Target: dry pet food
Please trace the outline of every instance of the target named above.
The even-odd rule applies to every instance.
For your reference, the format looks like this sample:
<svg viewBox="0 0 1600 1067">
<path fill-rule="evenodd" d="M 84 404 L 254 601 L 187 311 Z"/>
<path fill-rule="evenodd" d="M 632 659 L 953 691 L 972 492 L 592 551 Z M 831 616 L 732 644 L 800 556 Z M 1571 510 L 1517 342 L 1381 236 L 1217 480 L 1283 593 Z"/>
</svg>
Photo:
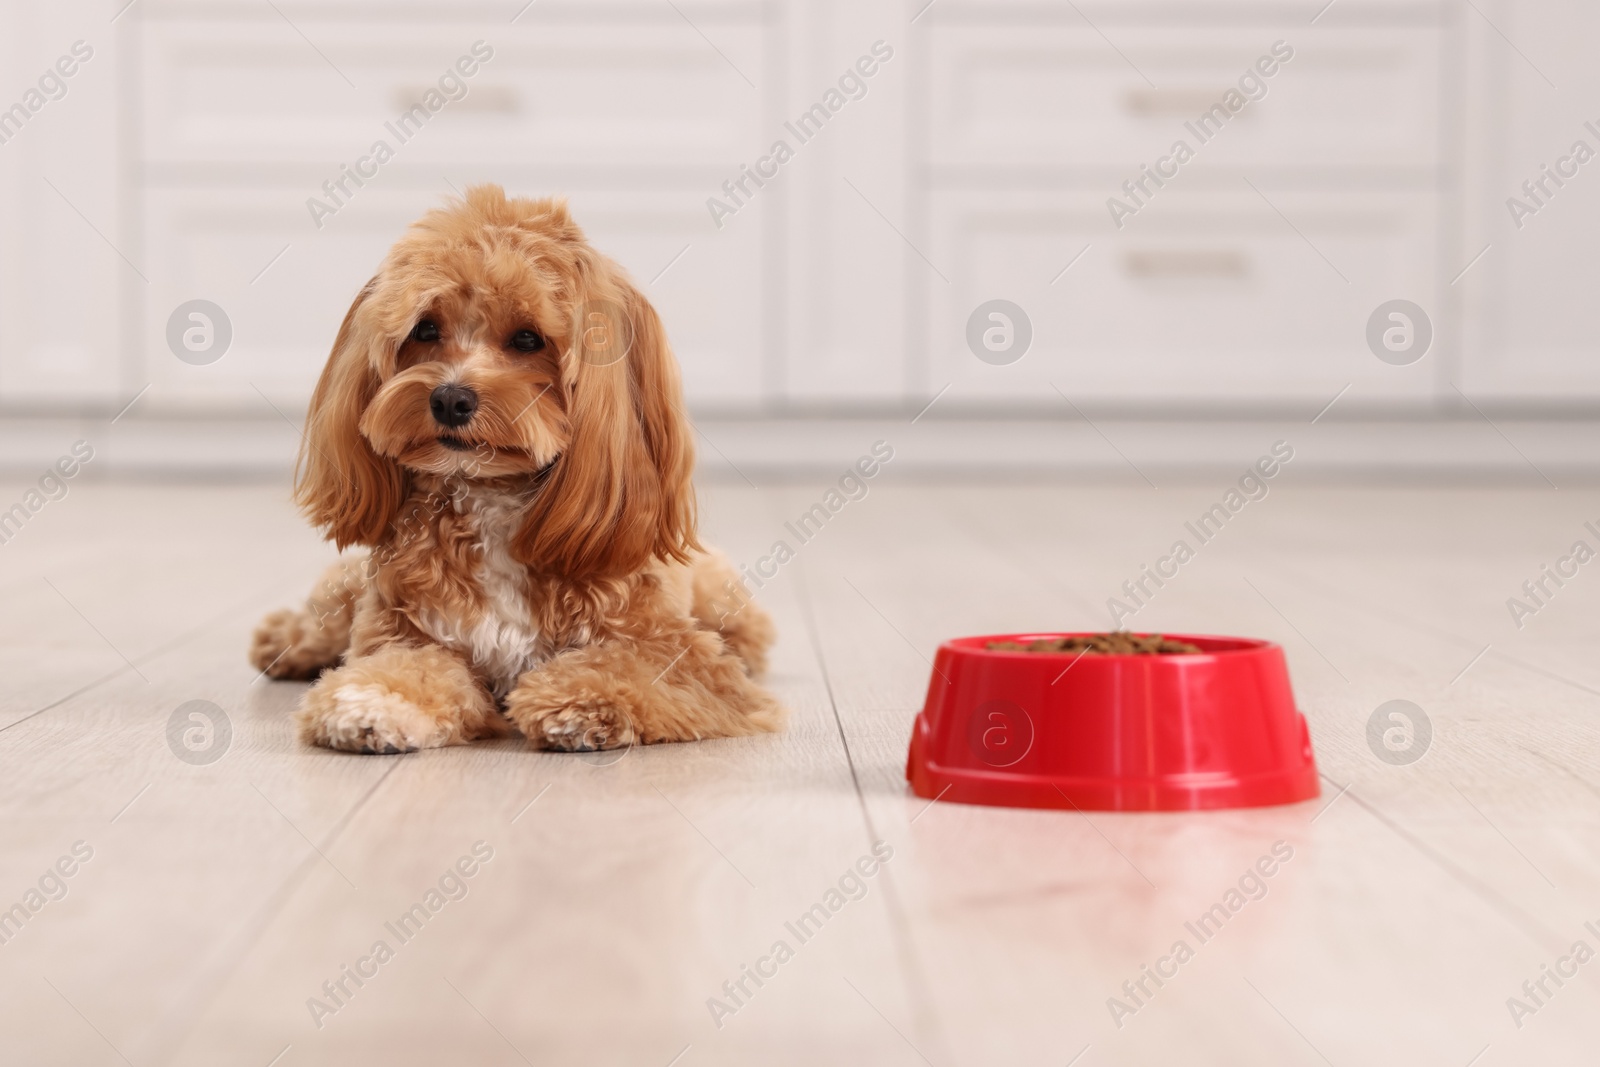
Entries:
<svg viewBox="0 0 1600 1067">
<path fill-rule="evenodd" d="M 1145 655 L 1199 653 L 1203 650 L 1188 642 L 1170 639 L 1160 634 L 1141 634 L 1119 631 L 1117 632 L 1040 639 L 1025 643 L 1009 641 L 994 641 L 987 644 L 988 650 L 1058 654 L 1065 653 L 1116 655 Z"/>
</svg>

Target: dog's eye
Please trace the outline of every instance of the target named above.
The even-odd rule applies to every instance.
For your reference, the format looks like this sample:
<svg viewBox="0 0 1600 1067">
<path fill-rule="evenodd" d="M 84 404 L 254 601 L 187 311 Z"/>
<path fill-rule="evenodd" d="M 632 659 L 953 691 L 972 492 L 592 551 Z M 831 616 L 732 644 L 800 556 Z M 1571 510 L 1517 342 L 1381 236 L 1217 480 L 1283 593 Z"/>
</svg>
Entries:
<svg viewBox="0 0 1600 1067">
<path fill-rule="evenodd" d="M 522 329 L 515 332 L 510 339 L 510 345 L 517 350 L 524 352 L 535 352 L 544 347 L 544 339 L 532 329 Z"/>
<path fill-rule="evenodd" d="M 411 334 L 411 339 L 420 342 L 431 343 L 438 342 L 441 336 L 439 328 L 433 321 L 425 319 L 419 322 L 414 328 Z"/>
</svg>

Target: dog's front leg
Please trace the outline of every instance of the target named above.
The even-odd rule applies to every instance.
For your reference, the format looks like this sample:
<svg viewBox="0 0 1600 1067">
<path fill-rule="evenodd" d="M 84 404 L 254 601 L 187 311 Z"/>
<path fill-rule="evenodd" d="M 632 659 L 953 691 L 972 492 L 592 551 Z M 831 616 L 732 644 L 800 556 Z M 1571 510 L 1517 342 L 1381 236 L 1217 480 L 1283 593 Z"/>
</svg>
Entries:
<svg viewBox="0 0 1600 1067">
<path fill-rule="evenodd" d="M 348 660 L 340 669 L 325 673 L 306 695 L 296 718 L 301 739 L 308 743 L 355 752 L 389 754 L 465 743 L 478 738 L 500 736 L 507 731 L 492 699 L 461 658 L 439 646 L 392 643 Z"/>
<path fill-rule="evenodd" d="M 308 598 L 304 608 L 274 611 L 256 626 L 249 658 L 257 670 L 272 678 L 305 680 L 314 679 L 325 670 L 338 664 L 349 647 L 351 626 L 356 606 L 367 586 L 369 560 L 365 557 L 341 559 L 326 570 Z"/>
<path fill-rule="evenodd" d="M 784 713 L 773 697 L 749 678 L 743 661 L 729 651 L 719 636 L 685 621 L 681 626 L 655 628 L 646 636 L 617 636 L 559 654 L 522 676 L 506 700 L 506 713 L 535 747 L 569 751 L 584 751 L 651 743 L 735 736 L 779 729 Z"/>
</svg>

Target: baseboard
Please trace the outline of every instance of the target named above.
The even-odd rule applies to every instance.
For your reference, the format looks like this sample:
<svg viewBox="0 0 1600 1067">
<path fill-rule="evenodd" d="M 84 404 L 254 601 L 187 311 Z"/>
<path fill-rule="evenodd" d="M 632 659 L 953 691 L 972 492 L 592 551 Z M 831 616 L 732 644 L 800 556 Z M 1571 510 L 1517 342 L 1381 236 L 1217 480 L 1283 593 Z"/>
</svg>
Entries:
<svg viewBox="0 0 1600 1067">
<path fill-rule="evenodd" d="M 966 478 L 1088 478 L 1160 483 L 1242 470 L 1281 441 L 1294 450 L 1293 466 L 1299 476 L 1415 481 L 1488 479 L 1539 486 L 1600 481 L 1600 419 L 1351 419 L 1347 420 L 1118 418 L 1070 419 L 935 418 L 927 417 L 700 418 L 696 442 L 702 477 L 754 484 L 838 474 L 871 452 L 876 441 L 894 452 L 887 469 L 897 477 Z M 111 423 L 103 419 L 0 417 L 0 478 L 27 479 L 38 475 L 82 439 L 95 449 L 86 476 L 226 480 L 287 478 L 300 442 L 299 430 L 282 420 L 138 419 L 130 416 Z"/>
</svg>

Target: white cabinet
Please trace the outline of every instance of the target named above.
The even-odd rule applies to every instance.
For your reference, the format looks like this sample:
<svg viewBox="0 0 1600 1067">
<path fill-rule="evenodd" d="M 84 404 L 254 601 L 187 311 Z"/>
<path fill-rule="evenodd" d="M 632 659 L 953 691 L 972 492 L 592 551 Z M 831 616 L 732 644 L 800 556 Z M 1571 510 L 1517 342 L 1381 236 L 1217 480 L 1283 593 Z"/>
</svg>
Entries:
<svg viewBox="0 0 1600 1067">
<path fill-rule="evenodd" d="M 778 213 L 779 255 L 773 258 L 781 324 L 770 345 L 779 365 L 777 396 L 798 411 L 896 407 L 911 396 L 925 355 L 908 337 L 909 314 L 905 235 L 918 225 L 909 165 L 911 90 L 916 83 L 907 10 L 899 0 L 818 0 L 787 5 L 783 44 L 788 72 L 778 118 L 791 123 L 844 86 L 852 94 L 820 132 L 802 144 L 778 121 L 770 134 L 795 142 L 796 155 L 771 193 Z"/>
<path fill-rule="evenodd" d="M 1272 191 L 1270 205 L 1241 182 L 1198 182 L 1164 191 L 1157 207 L 1120 235 L 1109 238 L 1103 196 L 1091 191 L 1056 193 L 1006 190 L 934 193 L 929 258 L 951 277 L 931 303 L 931 394 L 954 382 L 948 399 L 1022 402 L 1066 410 L 1056 388 L 1078 401 L 1110 406 L 1201 404 L 1217 407 L 1296 403 L 1310 414 L 1348 384 L 1370 396 L 1419 401 L 1431 395 L 1432 380 L 1425 368 L 1395 368 L 1377 361 L 1360 341 L 1371 309 L 1397 294 L 1429 292 L 1436 272 L 1434 198 L 1426 192 L 1344 193 L 1324 189 Z M 999 297 L 1021 305 L 1033 324 L 1032 346 L 1020 361 L 999 367 L 984 363 L 967 348 L 966 327 L 972 308 Z"/>
<path fill-rule="evenodd" d="M 6 4 L 4 30 L 0 36 L 0 181 L 0 405 L 29 414 L 86 403 L 112 404 L 125 395 L 121 359 L 127 294 L 142 287 L 144 269 L 127 229 L 125 183 L 117 158 L 121 119 L 116 88 L 121 59 L 103 11 L 85 4 Z"/>
<path fill-rule="evenodd" d="M 1600 33 L 1600 12 L 1590 3 L 1522 0 L 1485 7 L 1499 33 L 1475 14 L 1470 21 L 1473 105 L 1483 121 L 1472 132 L 1469 168 L 1466 258 L 1488 249 L 1463 279 L 1468 348 L 1462 383 L 1469 395 L 1513 406 L 1591 405 L 1600 398 L 1600 318 L 1593 310 L 1600 287 L 1600 155 L 1580 167 L 1571 159 L 1576 141 L 1600 154 L 1600 74 L 1587 51 Z M 1538 211 L 1515 220 L 1507 202 L 1513 198 Z M 1546 176 L 1556 167 L 1578 172 L 1563 179 Z M 1523 183 L 1543 182 L 1530 196 Z"/>
<path fill-rule="evenodd" d="M 944 405 L 1066 407 L 1058 394 L 1117 409 L 1315 409 L 1345 387 L 1366 404 L 1426 406 L 1439 392 L 1442 361 L 1400 369 L 1378 361 L 1363 344 L 1367 319 L 1379 304 L 1402 297 L 1434 310 L 1438 352 L 1456 342 L 1442 293 L 1441 252 L 1453 237 L 1445 188 L 1454 163 L 1442 134 L 1450 38 L 1431 6 L 1365 6 L 1313 27 L 1300 9 L 1100 5 L 1079 15 L 1034 6 L 997 2 L 933 7 L 921 22 L 926 136 L 922 165 L 926 270 L 913 264 L 928 362 L 918 385 L 928 397 L 950 386 Z M 1015 365 L 991 366 L 970 352 L 965 327 L 975 308 L 995 298 L 1022 306 L 1032 324 L 1032 347 Z"/>
<path fill-rule="evenodd" d="M 1094 407 L 1124 410 L 1312 410 L 1349 385 L 1349 402 L 1418 411 L 1460 404 L 1456 387 L 1487 404 L 1547 406 L 1600 400 L 1600 324 L 1586 312 L 1599 282 L 1600 157 L 1566 179 L 1519 228 L 1505 203 L 1583 140 L 1600 153 L 1599 75 L 1581 49 L 1600 32 L 1600 14 L 1571 1 L 1340 0 L 1315 21 L 1303 2 L 940 0 L 919 12 L 896 0 L 539 1 L 518 12 L 492 3 L 142 0 L 118 14 L 99 0 L 42 5 L 0 0 L 3 110 L 82 39 L 91 57 L 0 144 L 0 405 L 113 411 L 147 385 L 138 413 L 298 418 L 347 304 L 409 220 L 474 181 L 497 181 L 519 195 L 566 194 L 595 243 L 629 269 L 661 309 L 698 412 L 916 408 L 948 386 L 941 409 L 1059 411 L 1058 390 Z M 1393 298 L 1418 302 L 1433 316 L 1434 348 L 1420 364 L 1397 368 L 1374 359 L 1363 339 L 1368 315 Z M 982 301 L 1015 301 L 1033 320 L 1033 347 L 1020 363 L 991 367 L 967 350 L 966 321 Z M 217 302 L 234 326 L 228 356 L 198 368 L 175 359 L 166 344 L 168 316 L 194 298 Z M 782 139 L 793 157 L 719 225 L 707 204 Z M 1161 184 L 1126 191 L 1183 139 L 1195 154 Z M 1201 134 L 1196 125 L 1233 91 L 1249 101 Z M 827 100 L 824 128 L 798 137 L 793 124 Z M 1114 220 L 1111 197 L 1139 208 Z"/>
<path fill-rule="evenodd" d="M 394 13 L 378 6 L 300 7 L 216 3 L 203 8 L 155 3 L 128 16 L 138 28 L 140 121 L 137 126 L 140 221 L 152 279 L 137 310 L 136 357 L 155 409 L 297 412 L 303 408 L 347 305 L 409 221 L 475 181 L 497 181 L 515 195 L 565 194 L 593 243 L 628 269 L 657 303 L 679 356 L 689 401 L 700 407 L 759 405 L 768 386 L 763 362 L 770 242 L 761 207 L 744 215 L 745 225 L 715 232 L 704 200 L 748 158 L 770 116 L 760 85 L 768 79 L 769 9 L 757 4 L 683 5 L 684 18 L 669 5 L 551 5 L 528 9 L 516 22 L 442 4 Z M 172 309 L 197 297 L 222 306 L 233 324 L 234 342 L 224 359 L 196 368 L 174 359 L 165 340 Z"/>
</svg>

